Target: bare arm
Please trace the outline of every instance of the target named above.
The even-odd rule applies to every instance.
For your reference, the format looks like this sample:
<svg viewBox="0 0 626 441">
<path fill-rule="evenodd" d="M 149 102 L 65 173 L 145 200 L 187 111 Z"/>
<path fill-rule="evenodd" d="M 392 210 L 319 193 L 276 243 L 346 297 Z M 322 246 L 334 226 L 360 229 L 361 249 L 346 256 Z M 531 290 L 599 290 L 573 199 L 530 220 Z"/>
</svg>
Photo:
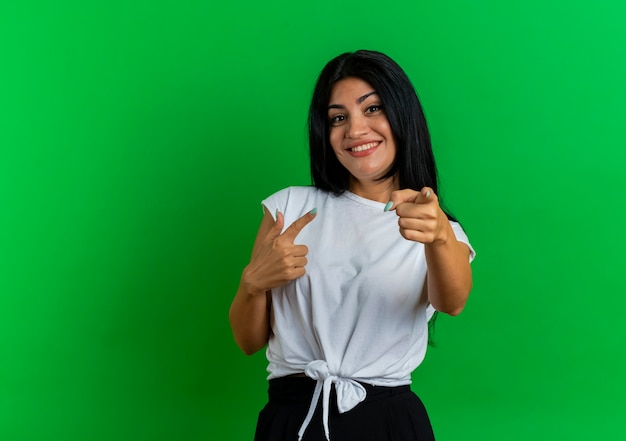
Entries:
<svg viewBox="0 0 626 441">
<path fill-rule="evenodd" d="M 469 260 L 469 249 L 466 244 L 457 241 L 453 231 L 444 213 L 442 212 L 447 225 L 445 237 L 425 245 L 425 251 L 428 268 L 427 283 L 429 301 L 436 310 L 452 315 L 457 315 L 461 312 L 465 305 L 472 287 L 472 275 Z"/>
<path fill-rule="evenodd" d="M 423 243 L 425 247 L 426 260 L 428 265 L 427 286 L 429 301 L 436 310 L 455 316 L 461 312 L 465 305 L 472 287 L 472 275 L 469 260 L 469 249 L 467 245 L 457 240 L 447 217 L 440 207 L 437 197 L 431 189 L 425 188 L 418 192 L 409 189 L 397 191 L 392 194 L 393 207 L 399 217 L 398 222 L 401 234 L 407 239 Z"/>
<path fill-rule="evenodd" d="M 305 273 L 304 268 L 307 262 L 306 257 L 308 250 L 305 245 L 295 245 L 294 240 L 298 233 L 316 216 L 312 213 L 307 213 L 291 225 L 281 234 L 284 223 L 284 216 L 279 212 L 275 222 L 270 213 L 266 210 L 255 241 L 250 262 L 243 271 L 239 286 L 230 308 L 229 317 L 234 339 L 243 352 L 250 355 L 261 349 L 267 344 L 270 333 L 269 308 L 269 301 L 271 290 L 299 277 Z"/>
<path fill-rule="evenodd" d="M 235 341 L 245 354 L 250 355 L 264 347 L 268 340 L 270 327 L 269 318 L 269 306 L 268 301 L 271 291 L 267 291 L 254 285 L 254 269 L 248 264 L 243 271 L 238 288 L 229 311 L 229 318 Z M 274 227 L 275 222 L 266 209 L 264 216 L 258 231 L 252 253 L 254 257 L 264 239 Z"/>
</svg>

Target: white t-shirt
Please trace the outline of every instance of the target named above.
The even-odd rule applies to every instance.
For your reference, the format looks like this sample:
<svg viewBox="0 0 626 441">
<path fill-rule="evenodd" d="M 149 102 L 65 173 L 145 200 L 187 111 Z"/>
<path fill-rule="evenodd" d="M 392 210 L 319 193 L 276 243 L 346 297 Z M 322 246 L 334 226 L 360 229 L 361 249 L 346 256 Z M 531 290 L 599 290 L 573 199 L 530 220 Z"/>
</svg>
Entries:
<svg viewBox="0 0 626 441">
<path fill-rule="evenodd" d="M 365 398 L 365 390 L 358 382 L 382 386 L 397 386 L 411 383 L 411 373 L 422 361 L 425 355 L 428 339 L 427 323 L 433 311 L 423 290 L 427 270 L 423 244 L 407 240 L 400 235 L 395 211 L 384 212 L 385 204 L 360 197 L 350 192 L 337 196 L 312 187 L 289 187 L 274 194 L 262 202 L 274 216 L 277 209 L 285 215 L 285 229 L 308 211 L 318 208 L 317 216 L 297 236 L 295 243 L 306 245 L 309 249 L 305 275 L 272 291 L 271 320 L 271 333 L 267 349 L 269 379 L 303 372 L 319 381 L 312 404 L 313 410 L 321 392 L 326 396 L 332 382 L 336 386 L 339 411 L 349 411 Z M 451 222 L 456 238 L 470 247 L 472 261 L 475 254 L 459 223 Z M 327 397 L 323 409 L 327 411 Z"/>
</svg>

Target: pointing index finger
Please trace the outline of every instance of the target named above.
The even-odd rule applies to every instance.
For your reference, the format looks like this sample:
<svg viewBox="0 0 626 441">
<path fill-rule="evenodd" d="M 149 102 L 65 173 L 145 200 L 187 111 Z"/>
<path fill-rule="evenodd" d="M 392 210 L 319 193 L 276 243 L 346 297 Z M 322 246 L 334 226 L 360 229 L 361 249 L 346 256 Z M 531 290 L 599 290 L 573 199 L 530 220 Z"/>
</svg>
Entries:
<svg viewBox="0 0 626 441">
<path fill-rule="evenodd" d="M 429 202 L 434 192 L 430 187 L 424 187 L 419 191 L 409 189 L 397 190 L 392 192 L 390 200 L 387 204 L 384 209 L 385 212 L 396 209 L 399 204 L 408 202 L 415 204 L 421 204 Z"/>
<path fill-rule="evenodd" d="M 282 237 L 283 237 L 289 240 L 293 243 L 295 239 L 305 226 L 309 224 L 316 216 L 317 212 L 317 208 L 314 208 L 295 221 L 283 232 Z"/>
<path fill-rule="evenodd" d="M 396 208 L 400 203 L 408 202 L 415 203 L 416 199 L 419 195 L 419 192 L 412 189 L 405 189 L 393 191 L 391 195 L 390 200 L 385 207 L 384 210 L 386 212 Z"/>
</svg>

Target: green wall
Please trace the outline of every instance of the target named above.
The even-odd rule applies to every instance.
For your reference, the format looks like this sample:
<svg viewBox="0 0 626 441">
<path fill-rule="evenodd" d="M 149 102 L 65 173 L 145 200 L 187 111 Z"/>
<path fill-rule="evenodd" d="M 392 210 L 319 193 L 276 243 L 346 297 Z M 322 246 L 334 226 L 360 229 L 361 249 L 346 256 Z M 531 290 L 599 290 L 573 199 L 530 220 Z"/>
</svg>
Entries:
<svg viewBox="0 0 626 441">
<path fill-rule="evenodd" d="M 626 150 L 626 8 L 622 0 L 484 1 L 265 1 L 4 1 L 0 7 L 0 439 L 9 441 L 144 440 L 250 440 L 266 393 L 264 353 L 246 358 L 233 343 L 226 314 L 261 218 L 260 199 L 286 185 L 309 184 L 305 129 L 306 110 L 315 77 L 327 60 L 344 51 L 365 48 L 385 51 L 403 65 L 419 91 L 429 120 L 447 204 L 462 221 L 479 254 L 473 266 L 475 286 L 467 308 L 458 318 L 440 317 L 435 337 L 438 344 L 414 374 L 414 388 L 427 404 L 439 440 L 621 440 L 626 431 L 625 330 L 622 314 L 626 307 L 624 205 Z"/>
</svg>

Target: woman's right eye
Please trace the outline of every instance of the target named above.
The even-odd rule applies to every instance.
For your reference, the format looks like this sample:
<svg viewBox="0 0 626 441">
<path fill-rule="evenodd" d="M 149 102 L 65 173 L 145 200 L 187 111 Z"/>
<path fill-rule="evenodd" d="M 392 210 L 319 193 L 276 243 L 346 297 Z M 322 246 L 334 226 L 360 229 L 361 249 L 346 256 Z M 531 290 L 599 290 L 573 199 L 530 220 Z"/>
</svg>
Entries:
<svg viewBox="0 0 626 441">
<path fill-rule="evenodd" d="M 332 125 L 336 125 L 341 124 L 344 120 L 345 122 L 345 116 L 341 114 L 337 115 L 335 115 L 331 117 L 330 118 L 330 122 Z"/>
</svg>

